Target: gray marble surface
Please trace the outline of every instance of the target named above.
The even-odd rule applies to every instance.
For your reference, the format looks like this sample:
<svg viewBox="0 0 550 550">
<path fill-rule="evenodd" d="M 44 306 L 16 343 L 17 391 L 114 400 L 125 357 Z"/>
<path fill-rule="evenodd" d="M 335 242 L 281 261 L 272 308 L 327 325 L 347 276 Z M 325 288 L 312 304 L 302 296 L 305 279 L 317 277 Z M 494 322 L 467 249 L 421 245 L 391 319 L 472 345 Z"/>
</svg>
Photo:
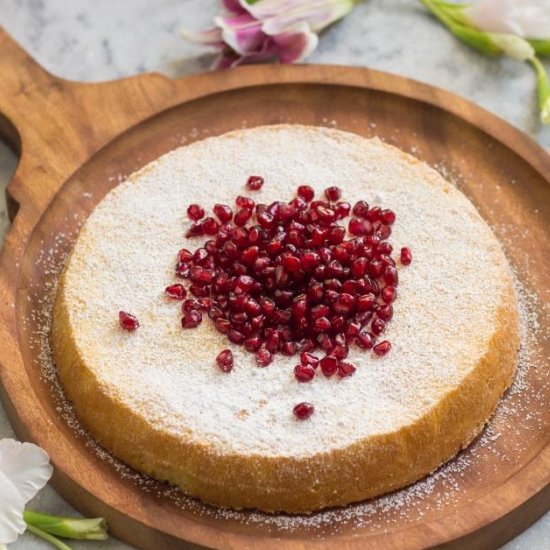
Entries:
<svg viewBox="0 0 550 550">
<path fill-rule="evenodd" d="M 212 58 L 203 48 L 183 42 L 178 33 L 182 27 L 197 29 L 207 26 L 216 11 L 216 0 L 78 0 L 0 0 L 0 22 L 46 69 L 62 77 L 84 81 L 110 80 L 145 71 L 160 71 L 172 77 L 179 77 L 208 69 Z M 313 63 L 329 63 L 364 66 L 397 73 L 454 91 L 502 117 L 530 135 L 550 151 L 550 128 L 541 128 L 536 110 L 535 81 L 530 67 L 514 61 L 488 59 L 463 46 L 426 14 L 417 0 L 370 0 L 357 7 L 352 15 L 325 33 L 318 49 L 309 61 Z M 505 550 L 526 550 L 550 547 L 550 513 L 506 546 Z M 31 504 L 35 509 L 56 514 L 72 514 L 76 513 L 48 486 Z M 14 155 L 0 141 L 0 185 L 5 186 L 16 166 Z M 17 550 L 50 548 L 28 533 L 9 548 Z M 0 244 L 8 227 L 3 195 L 0 199 Z M 14 435 L 0 407 L 0 438 Z M 130 547 L 112 539 L 94 547 L 120 550 Z M 93 548 L 95 543 L 77 543 L 72 546 L 77 549 Z"/>
</svg>

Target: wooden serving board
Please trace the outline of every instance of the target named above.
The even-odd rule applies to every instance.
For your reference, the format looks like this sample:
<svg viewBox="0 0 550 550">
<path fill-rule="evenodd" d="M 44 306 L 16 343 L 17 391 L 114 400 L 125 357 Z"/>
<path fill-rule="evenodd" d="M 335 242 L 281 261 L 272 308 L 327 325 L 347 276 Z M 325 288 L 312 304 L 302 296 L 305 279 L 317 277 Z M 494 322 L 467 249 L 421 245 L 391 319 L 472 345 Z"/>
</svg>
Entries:
<svg viewBox="0 0 550 550">
<path fill-rule="evenodd" d="M 45 331 L 39 311 L 52 285 L 51 264 L 67 253 L 79 226 L 100 199 L 124 177 L 177 145 L 242 127 L 283 122 L 333 126 L 367 136 L 376 135 L 452 175 L 498 234 L 523 284 L 538 300 L 537 312 L 542 335 L 550 333 L 550 158 L 533 140 L 494 116 L 448 92 L 396 76 L 358 68 L 319 66 L 258 66 L 171 80 L 155 73 L 112 82 L 85 85 L 54 77 L 41 68 L 0 28 L 0 133 L 22 157 L 7 191 L 12 224 L 0 257 L 0 367 L 2 399 L 18 436 L 45 447 L 56 467 L 52 485 L 83 514 L 106 516 L 113 534 L 139 547 L 152 549 L 193 547 L 287 549 L 407 549 L 440 546 L 447 548 L 494 548 L 519 533 L 550 508 L 550 374 L 544 369 L 550 356 L 550 342 L 540 339 L 540 361 L 521 375 L 529 391 L 508 396 L 508 413 L 497 419 L 499 432 L 490 445 L 476 444 L 450 466 L 457 478 L 451 484 L 438 475 L 418 484 L 421 506 L 409 504 L 416 489 L 389 498 L 393 506 L 351 507 L 340 514 L 314 516 L 308 522 L 260 521 L 252 514 L 218 514 L 209 509 L 163 496 L 162 485 L 145 490 L 96 453 L 60 416 L 51 383 L 40 368 L 40 352 L 32 335 Z"/>
</svg>

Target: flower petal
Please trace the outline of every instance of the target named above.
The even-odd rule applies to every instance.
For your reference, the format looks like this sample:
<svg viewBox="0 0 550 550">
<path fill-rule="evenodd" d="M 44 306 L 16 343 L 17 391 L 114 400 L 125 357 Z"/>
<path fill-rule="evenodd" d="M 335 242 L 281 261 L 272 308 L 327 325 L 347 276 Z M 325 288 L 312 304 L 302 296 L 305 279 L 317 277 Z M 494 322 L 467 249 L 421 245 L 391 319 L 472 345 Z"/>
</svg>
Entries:
<svg viewBox="0 0 550 550">
<path fill-rule="evenodd" d="M 31 499 L 44 487 L 52 475 L 53 469 L 49 461 L 48 455 L 39 447 L 30 443 L 21 443 L 11 439 L 2 439 L 0 443 L 0 496 L 0 543 L 14 542 L 18 534 L 25 530 L 25 524 L 22 517 L 25 504 Z"/>
<path fill-rule="evenodd" d="M 276 34 L 273 39 L 278 49 L 278 56 L 281 63 L 295 63 L 300 62 L 310 55 L 316 49 L 318 42 L 318 36 L 304 26 L 301 32 Z"/>
<path fill-rule="evenodd" d="M 214 27 L 214 28 L 203 31 L 196 32 L 184 30 L 181 31 L 182 36 L 186 39 L 190 41 L 195 43 L 219 47 L 224 46 L 222 34 L 222 30 L 218 27 Z"/>
<path fill-rule="evenodd" d="M 221 28 L 224 42 L 239 54 L 245 54 L 257 50 L 265 39 L 265 35 L 262 30 L 261 22 L 246 13 L 242 15 L 223 17 L 215 17 L 215 24 Z"/>
<path fill-rule="evenodd" d="M 312 31 L 318 32 L 350 12 L 354 5 L 353 0 L 313 0 L 306 2 L 299 0 L 263 0 L 249 6 L 250 13 L 255 17 L 264 21 L 264 30 L 269 34 L 276 34 L 282 32 L 287 32 L 297 24 L 306 23 Z"/>
<path fill-rule="evenodd" d="M 240 0 L 222 0 L 224 6 L 227 11 L 236 14 L 240 14 L 247 13 L 248 10 L 246 8 Z"/>
<path fill-rule="evenodd" d="M 0 471 L 0 494 L 3 496 L 0 499 L 0 544 L 8 544 L 13 542 L 26 530 L 26 524 L 23 518 L 23 514 L 25 502 L 18 490 L 11 482 L 4 473 Z"/>
<path fill-rule="evenodd" d="M 481 0 L 465 8 L 464 13 L 473 24 L 481 30 L 494 33 L 509 34 L 535 39 L 550 39 L 550 0 Z"/>
</svg>

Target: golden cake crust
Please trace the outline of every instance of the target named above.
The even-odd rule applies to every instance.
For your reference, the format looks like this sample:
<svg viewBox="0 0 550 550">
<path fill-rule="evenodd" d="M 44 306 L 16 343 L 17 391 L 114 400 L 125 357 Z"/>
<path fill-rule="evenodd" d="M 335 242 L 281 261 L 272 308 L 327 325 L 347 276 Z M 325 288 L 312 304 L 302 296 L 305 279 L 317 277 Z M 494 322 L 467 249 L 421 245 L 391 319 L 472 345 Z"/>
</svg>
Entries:
<svg viewBox="0 0 550 550">
<path fill-rule="evenodd" d="M 183 426 L 179 435 L 151 422 L 143 410 L 133 408 L 116 389 L 105 384 L 90 365 L 90 349 L 83 353 L 71 317 L 72 298 L 67 289 L 67 270 L 62 276 L 54 308 L 52 336 L 52 349 L 62 385 L 81 422 L 104 447 L 137 470 L 179 486 L 187 493 L 213 504 L 235 508 L 252 508 L 293 513 L 306 513 L 329 506 L 339 506 L 376 496 L 414 482 L 454 456 L 481 431 L 512 379 L 516 368 L 519 340 L 517 303 L 509 271 L 502 270 L 502 277 L 506 280 L 491 322 L 495 330 L 479 349 L 478 362 L 464 366 L 465 375 L 460 382 L 444 393 L 423 415 L 391 432 L 370 435 L 340 448 L 298 456 L 220 451 L 219 447 Z"/>
</svg>

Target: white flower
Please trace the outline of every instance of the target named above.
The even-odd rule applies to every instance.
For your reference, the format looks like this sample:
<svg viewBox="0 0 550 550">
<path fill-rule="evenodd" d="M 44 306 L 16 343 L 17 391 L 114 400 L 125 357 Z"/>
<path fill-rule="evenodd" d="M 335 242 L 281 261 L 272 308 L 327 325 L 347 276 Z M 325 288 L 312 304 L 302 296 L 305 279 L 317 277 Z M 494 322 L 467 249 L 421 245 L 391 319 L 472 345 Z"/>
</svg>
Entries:
<svg viewBox="0 0 550 550">
<path fill-rule="evenodd" d="M 53 469 L 49 462 L 49 456 L 39 447 L 30 443 L 21 443 L 11 439 L 2 439 L 0 443 L 0 545 L 13 542 L 26 530 L 26 524 L 23 518 L 24 509 L 28 501 L 32 499 L 46 484 L 52 475 Z"/>
<path fill-rule="evenodd" d="M 481 30 L 492 33 L 510 34 L 529 39 L 550 39 L 550 0 L 480 0 L 465 8 L 464 13 L 471 22 Z"/>
</svg>

